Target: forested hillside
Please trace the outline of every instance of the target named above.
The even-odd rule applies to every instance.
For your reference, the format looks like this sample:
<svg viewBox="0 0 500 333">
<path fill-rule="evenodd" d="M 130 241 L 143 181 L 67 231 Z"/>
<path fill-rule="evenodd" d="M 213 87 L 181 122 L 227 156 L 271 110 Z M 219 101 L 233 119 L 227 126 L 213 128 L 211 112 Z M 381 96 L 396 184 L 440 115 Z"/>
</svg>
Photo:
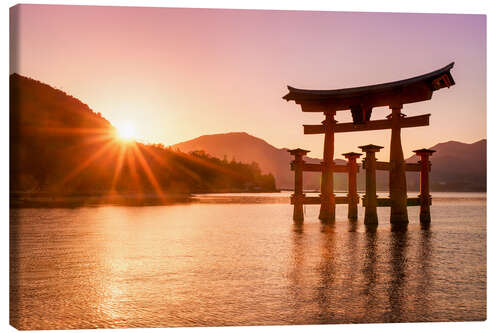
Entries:
<svg viewBox="0 0 500 333">
<path fill-rule="evenodd" d="M 10 178 L 11 193 L 50 193 L 57 196 L 116 193 L 143 193 L 156 194 L 231 191 L 275 191 L 274 177 L 270 174 L 264 175 L 256 163 L 249 164 L 225 160 L 213 157 L 201 151 L 186 153 L 172 150 L 160 145 L 143 144 L 134 141 L 128 142 L 118 139 L 112 125 L 98 113 L 93 112 L 88 106 L 77 99 L 38 81 L 15 74 L 11 74 L 10 79 Z"/>
</svg>

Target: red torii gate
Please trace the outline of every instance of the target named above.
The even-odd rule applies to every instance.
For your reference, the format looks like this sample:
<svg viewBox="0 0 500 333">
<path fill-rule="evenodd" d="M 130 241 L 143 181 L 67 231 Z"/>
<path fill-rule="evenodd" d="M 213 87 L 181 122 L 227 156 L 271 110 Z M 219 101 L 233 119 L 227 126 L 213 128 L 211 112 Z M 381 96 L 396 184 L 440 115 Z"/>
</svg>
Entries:
<svg viewBox="0 0 500 333">
<path fill-rule="evenodd" d="M 333 174 L 336 168 L 333 158 L 334 152 L 334 133 L 391 129 L 390 162 L 386 164 L 374 163 L 375 169 L 382 168 L 389 171 L 390 177 L 390 199 L 383 205 L 391 205 L 391 224 L 404 225 L 408 224 L 407 206 L 408 202 L 406 184 L 406 170 L 401 141 L 401 128 L 428 126 L 430 114 L 408 117 L 401 113 L 404 104 L 430 100 L 434 91 L 456 84 L 450 72 L 455 63 L 451 63 L 445 67 L 429 73 L 408 79 L 387 83 L 360 87 L 332 90 L 315 90 L 299 89 L 288 86 L 289 93 L 282 98 L 288 101 L 292 100 L 301 106 L 303 112 L 324 112 L 325 118 L 321 125 L 304 125 L 304 134 L 325 134 L 324 140 L 323 163 L 314 171 L 322 171 L 321 186 L 321 193 L 319 198 L 320 208 L 319 218 L 324 221 L 331 221 L 335 219 L 335 208 L 336 200 L 333 190 Z M 387 106 L 393 111 L 385 119 L 379 120 L 370 120 L 373 108 Z M 336 111 L 350 110 L 353 119 L 352 123 L 337 123 L 334 118 Z M 294 150 L 302 157 L 308 151 Z M 300 202 L 306 199 L 297 198 L 295 202 Z M 431 202 L 427 194 L 426 202 Z"/>
</svg>

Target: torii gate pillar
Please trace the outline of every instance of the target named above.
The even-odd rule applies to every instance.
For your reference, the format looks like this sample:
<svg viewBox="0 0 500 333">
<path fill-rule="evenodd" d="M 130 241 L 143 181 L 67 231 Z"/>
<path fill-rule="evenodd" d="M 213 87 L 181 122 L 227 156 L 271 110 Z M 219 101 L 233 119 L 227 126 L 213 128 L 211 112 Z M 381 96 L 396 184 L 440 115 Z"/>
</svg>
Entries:
<svg viewBox="0 0 500 333">
<path fill-rule="evenodd" d="M 430 210 L 431 198 L 429 186 L 429 173 L 431 165 L 429 158 L 436 150 L 425 149 L 413 150 L 420 158 L 419 164 L 421 168 L 420 171 L 420 196 L 419 194 L 420 202 L 420 220 L 421 224 L 425 225 L 431 222 Z"/>
<path fill-rule="evenodd" d="M 303 174 L 305 162 L 302 158 L 310 151 L 301 149 L 287 150 L 295 158 L 291 163 L 292 168 L 295 172 L 294 180 L 294 193 L 292 196 L 294 207 L 293 218 L 295 222 L 300 222 L 304 220 L 304 213 L 303 206 L 305 198 L 303 191 Z"/>
<path fill-rule="evenodd" d="M 389 181 L 391 205 L 390 220 L 391 224 L 401 226 L 408 224 L 407 201 L 407 192 L 406 179 L 405 164 L 401 140 L 401 119 L 405 116 L 401 113 L 402 105 L 391 106 L 392 114 L 388 117 L 391 121 L 391 132 L 390 155 Z"/>
<path fill-rule="evenodd" d="M 335 220 L 335 196 L 333 192 L 334 188 L 334 181 L 333 176 L 334 166 L 334 162 L 333 158 L 334 154 L 334 127 L 336 122 L 334 119 L 335 112 L 325 112 L 326 119 L 322 122 L 324 126 L 325 130 L 324 144 L 323 165 L 321 184 L 321 202 L 319 218 L 322 221 L 326 223 L 331 222 Z"/>
<path fill-rule="evenodd" d="M 358 166 L 355 159 L 360 158 L 361 154 L 353 152 L 348 153 L 341 154 L 348 159 L 348 219 L 355 222 L 358 218 L 358 208 L 357 206 L 359 201 L 359 197 L 357 191 L 357 178 Z"/>
<path fill-rule="evenodd" d="M 383 147 L 375 145 L 369 144 L 371 145 L 360 146 L 361 150 L 366 153 L 365 161 L 366 169 L 366 175 L 365 179 L 366 183 L 364 200 L 365 210 L 364 224 L 373 226 L 378 224 L 377 206 L 376 181 L 376 162 L 375 153 L 380 151 Z"/>
</svg>

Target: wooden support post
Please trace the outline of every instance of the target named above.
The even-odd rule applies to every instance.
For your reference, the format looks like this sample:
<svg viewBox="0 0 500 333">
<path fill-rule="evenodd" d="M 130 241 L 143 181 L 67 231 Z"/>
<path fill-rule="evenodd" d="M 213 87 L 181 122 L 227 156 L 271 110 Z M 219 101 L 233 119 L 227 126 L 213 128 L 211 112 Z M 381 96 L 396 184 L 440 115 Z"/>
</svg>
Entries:
<svg viewBox="0 0 500 333">
<path fill-rule="evenodd" d="M 362 154 L 351 152 L 342 154 L 344 156 L 348 159 L 348 220 L 354 221 L 358 219 L 358 207 L 359 197 L 357 191 L 357 180 L 358 166 L 356 161 Z"/>
<path fill-rule="evenodd" d="M 292 201 L 294 205 L 294 209 L 293 218 L 294 221 L 304 221 L 303 205 L 305 200 L 305 196 L 303 192 L 303 171 L 305 163 L 303 160 L 303 156 L 304 156 L 310 151 L 301 149 L 287 150 L 295 158 L 291 163 L 291 168 L 295 173 L 294 192 L 292 195 Z"/>
<path fill-rule="evenodd" d="M 323 164 L 321 183 L 321 195 L 320 193 L 321 201 L 319 219 L 325 222 L 330 222 L 335 220 L 335 197 L 333 192 L 334 186 L 333 179 L 334 159 L 333 161 L 334 151 L 334 126 L 336 122 L 334 119 L 335 112 L 325 112 L 326 119 L 322 123 L 325 129 Z"/>
<path fill-rule="evenodd" d="M 376 183 L 376 162 L 375 153 L 380 151 L 383 147 L 370 144 L 371 145 L 360 146 L 359 148 L 367 154 L 364 160 L 365 165 L 366 177 L 365 202 L 365 212 L 364 223 L 367 225 L 378 225 L 377 206 Z"/>
<path fill-rule="evenodd" d="M 392 114 L 388 117 L 391 121 L 391 132 L 390 155 L 389 184 L 391 204 L 390 222 L 394 225 L 401 226 L 405 226 L 408 224 L 407 203 L 407 194 L 406 179 L 405 164 L 401 141 L 401 120 L 405 117 L 401 112 L 402 105 L 397 106 L 391 106 Z"/>
<path fill-rule="evenodd" d="M 430 164 L 429 158 L 436 150 L 424 149 L 420 149 L 414 151 L 420 158 L 419 164 L 421 168 L 420 171 L 420 193 L 419 197 L 420 199 L 420 220 L 421 224 L 429 224 L 431 221 L 430 211 L 431 199 L 429 183 L 429 175 L 431 163 Z"/>
</svg>

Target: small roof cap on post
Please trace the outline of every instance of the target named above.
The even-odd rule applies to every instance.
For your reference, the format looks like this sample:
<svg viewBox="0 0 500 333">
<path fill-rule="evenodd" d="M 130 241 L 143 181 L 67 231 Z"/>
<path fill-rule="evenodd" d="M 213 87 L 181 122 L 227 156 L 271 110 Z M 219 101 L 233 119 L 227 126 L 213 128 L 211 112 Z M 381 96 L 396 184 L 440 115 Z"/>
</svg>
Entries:
<svg viewBox="0 0 500 333">
<path fill-rule="evenodd" d="M 422 155 L 431 155 L 435 152 L 437 151 L 435 150 L 433 150 L 424 148 L 422 149 L 415 150 L 412 152 L 417 153 L 415 154 L 419 156 Z"/>
<path fill-rule="evenodd" d="M 305 155 L 309 152 L 311 151 L 307 150 L 306 150 L 298 148 L 297 149 L 287 150 L 291 155 L 296 155 L 300 156 Z"/>
<path fill-rule="evenodd" d="M 380 149 L 384 148 L 383 146 L 379 146 L 371 144 L 367 144 L 369 145 L 359 146 L 358 148 L 362 149 L 363 152 L 376 152 L 380 151 Z"/>
<path fill-rule="evenodd" d="M 347 153 L 343 153 L 342 155 L 347 158 L 353 158 L 351 157 L 357 158 L 361 156 L 362 156 L 362 154 L 354 152 L 349 152 Z"/>
</svg>

